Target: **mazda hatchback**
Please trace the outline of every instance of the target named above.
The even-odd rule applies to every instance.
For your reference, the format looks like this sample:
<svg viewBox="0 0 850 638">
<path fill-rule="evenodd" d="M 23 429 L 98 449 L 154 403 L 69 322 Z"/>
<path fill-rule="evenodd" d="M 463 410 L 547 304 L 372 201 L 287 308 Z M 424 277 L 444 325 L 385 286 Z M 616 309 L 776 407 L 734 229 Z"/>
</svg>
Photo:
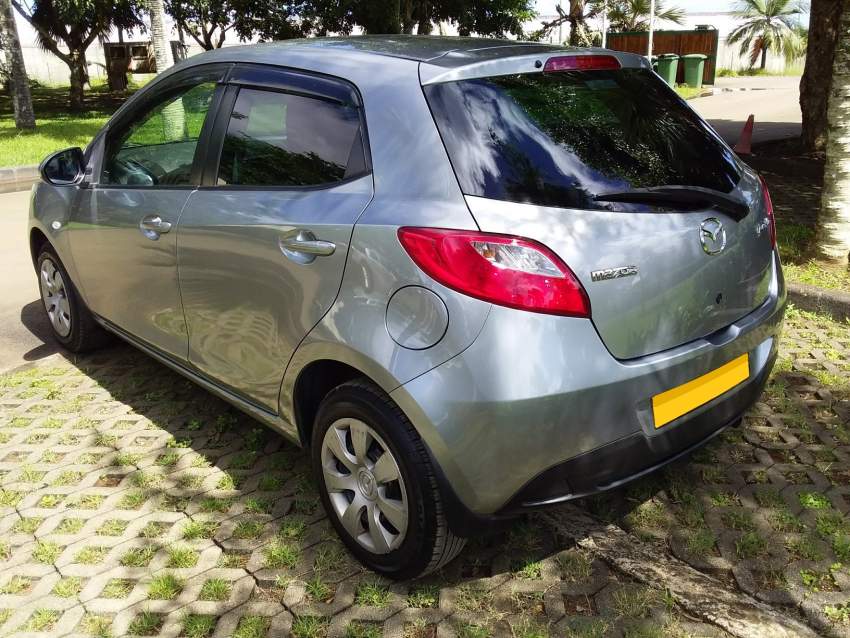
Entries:
<svg viewBox="0 0 850 638">
<path fill-rule="evenodd" d="M 73 352 L 91 349 L 112 332 L 310 451 L 315 477 L 328 517 L 352 553 L 374 570 L 395 578 L 415 577 L 441 567 L 461 551 L 465 540 L 496 521 L 622 485 L 686 454 L 741 418 L 760 394 L 775 359 L 785 300 L 771 203 L 765 184 L 637 55 L 496 40 L 400 36 L 302 40 L 218 50 L 193 57 L 166 71 L 126 102 L 85 150 L 67 149 L 46 159 L 33 194 L 28 238 L 46 312 L 59 342 Z"/>
</svg>

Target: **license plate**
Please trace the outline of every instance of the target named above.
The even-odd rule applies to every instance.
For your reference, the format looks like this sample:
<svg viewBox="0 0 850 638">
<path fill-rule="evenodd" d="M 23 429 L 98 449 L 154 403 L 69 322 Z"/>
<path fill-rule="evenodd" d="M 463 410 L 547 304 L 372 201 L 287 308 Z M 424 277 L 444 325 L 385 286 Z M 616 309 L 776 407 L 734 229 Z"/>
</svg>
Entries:
<svg viewBox="0 0 850 638">
<path fill-rule="evenodd" d="M 654 396 L 652 401 L 655 429 L 659 428 L 721 395 L 749 378 L 749 365 L 748 354 L 744 354 L 728 363 L 708 373 L 686 383 Z"/>
</svg>

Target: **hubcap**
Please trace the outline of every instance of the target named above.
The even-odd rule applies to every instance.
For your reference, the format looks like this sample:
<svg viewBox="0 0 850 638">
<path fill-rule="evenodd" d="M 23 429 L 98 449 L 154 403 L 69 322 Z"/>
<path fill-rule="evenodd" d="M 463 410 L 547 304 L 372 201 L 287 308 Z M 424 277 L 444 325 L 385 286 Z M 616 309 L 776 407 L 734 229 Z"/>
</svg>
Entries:
<svg viewBox="0 0 850 638">
<path fill-rule="evenodd" d="M 338 419 L 326 432 L 323 440 L 321 455 L 324 482 L 333 508 L 343 526 L 358 543 L 372 553 L 384 554 L 396 549 L 403 541 L 408 527 L 408 507 L 406 491 L 396 460 L 386 443 L 371 427 L 358 419 Z"/>
<path fill-rule="evenodd" d="M 40 271 L 40 287 L 44 306 L 53 328 L 60 337 L 67 337 L 71 330 L 70 307 L 65 283 L 61 273 L 52 260 L 48 258 L 43 260 Z"/>
</svg>

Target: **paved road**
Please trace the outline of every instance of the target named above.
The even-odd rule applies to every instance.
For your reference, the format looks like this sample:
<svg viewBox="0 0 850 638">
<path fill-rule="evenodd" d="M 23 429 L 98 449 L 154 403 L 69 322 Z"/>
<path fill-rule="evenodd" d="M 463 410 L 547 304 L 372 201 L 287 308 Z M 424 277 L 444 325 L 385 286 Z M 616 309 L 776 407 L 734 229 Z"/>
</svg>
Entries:
<svg viewBox="0 0 850 638">
<path fill-rule="evenodd" d="M 49 325 L 41 310 L 37 282 L 33 269 L 26 240 L 26 232 L 29 191 L 0 195 L 0 288 L 0 371 L 48 356 L 59 350 L 51 337 Z"/>
<path fill-rule="evenodd" d="M 743 127 L 750 113 L 755 116 L 753 143 L 799 136 L 801 129 L 801 114 L 799 104 L 799 77 L 782 77 L 718 78 L 714 96 L 690 100 L 691 106 L 712 124 L 721 136 L 733 146 L 738 141 Z"/>
</svg>

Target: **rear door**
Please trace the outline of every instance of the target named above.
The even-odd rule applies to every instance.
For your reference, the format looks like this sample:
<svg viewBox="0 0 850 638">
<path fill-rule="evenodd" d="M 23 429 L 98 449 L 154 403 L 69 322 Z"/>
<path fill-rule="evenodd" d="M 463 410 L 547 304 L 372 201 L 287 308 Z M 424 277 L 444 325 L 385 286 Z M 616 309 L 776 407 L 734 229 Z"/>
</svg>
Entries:
<svg viewBox="0 0 850 638">
<path fill-rule="evenodd" d="M 544 243 L 560 255 L 580 279 L 590 297 L 592 319 L 603 341 L 616 358 L 627 359 L 665 350 L 719 330 L 756 308 L 767 297 L 773 266 L 773 253 L 760 183 L 713 131 L 655 75 L 644 68 L 524 73 L 429 84 L 423 87 L 471 210 L 482 230 L 530 237 Z M 667 190 L 663 194 L 647 195 L 655 189 Z"/>
<path fill-rule="evenodd" d="M 360 99 L 354 87 L 340 80 L 255 65 L 235 67 L 216 122 L 201 188 L 192 194 L 181 217 L 177 235 L 180 288 L 189 335 L 189 360 L 196 368 L 265 410 L 275 413 L 283 372 L 298 343 L 329 309 L 338 293 L 354 223 L 371 199 L 373 187 L 366 149 Z"/>
</svg>

